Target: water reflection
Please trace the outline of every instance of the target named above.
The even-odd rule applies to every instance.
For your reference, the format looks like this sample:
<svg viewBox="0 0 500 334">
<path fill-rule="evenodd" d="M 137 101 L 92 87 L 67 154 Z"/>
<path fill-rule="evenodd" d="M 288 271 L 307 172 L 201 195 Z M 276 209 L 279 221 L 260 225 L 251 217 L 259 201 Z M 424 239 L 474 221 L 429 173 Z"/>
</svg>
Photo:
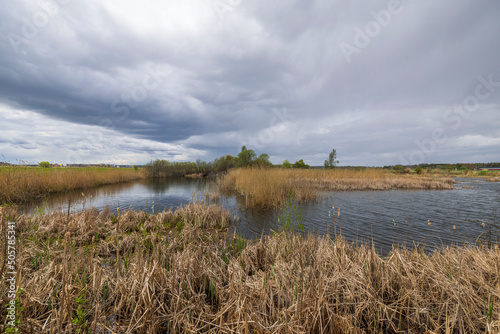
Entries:
<svg viewBox="0 0 500 334">
<path fill-rule="evenodd" d="M 45 212 L 57 210 L 67 211 L 68 205 L 71 205 L 71 212 L 77 211 L 83 209 L 82 201 L 87 203 L 87 208 L 89 203 L 93 203 L 97 199 L 108 198 L 110 199 L 121 193 L 132 191 L 136 186 L 136 182 L 131 182 L 127 183 L 123 183 L 108 185 L 90 189 L 72 191 L 59 194 L 50 195 L 41 200 L 31 202 L 22 206 L 19 211 L 23 213 L 31 214 L 45 211 Z"/>
<path fill-rule="evenodd" d="M 301 204 L 300 209 L 306 231 L 320 233 L 340 234 L 340 228 L 344 237 L 352 241 L 374 244 L 377 250 L 388 250 L 395 244 L 406 244 L 410 246 L 423 242 L 430 247 L 468 242 L 473 243 L 477 237 L 488 232 L 488 224 L 495 223 L 500 201 L 500 183 L 489 183 L 479 179 L 461 179 L 455 190 L 431 191 L 424 190 L 410 191 L 350 191 L 325 193 L 318 201 Z M 214 185 L 205 179 L 178 178 L 163 180 L 143 180 L 136 182 L 104 186 L 85 191 L 82 197 L 82 190 L 50 196 L 43 202 L 33 203 L 22 208 L 26 213 L 37 213 L 36 207 L 43 207 L 45 211 L 59 209 L 66 211 L 70 202 L 72 211 L 79 211 L 92 206 L 102 210 L 107 204 L 113 209 L 119 208 L 123 210 L 130 208 L 151 211 L 153 201 L 156 211 L 166 208 L 173 208 L 187 204 L 195 199 L 206 199 L 205 194 L 213 191 Z M 229 196 L 218 202 L 240 218 L 235 223 L 236 232 L 250 238 L 255 238 L 264 233 L 279 229 L 279 210 L 266 210 L 246 209 L 244 200 L 237 196 Z M 332 206 L 336 208 L 332 216 Z M 342 213 L 338 216 L 339 207 Z M 499 230 L 493 230 L 498 235 Z"/>
</svg>

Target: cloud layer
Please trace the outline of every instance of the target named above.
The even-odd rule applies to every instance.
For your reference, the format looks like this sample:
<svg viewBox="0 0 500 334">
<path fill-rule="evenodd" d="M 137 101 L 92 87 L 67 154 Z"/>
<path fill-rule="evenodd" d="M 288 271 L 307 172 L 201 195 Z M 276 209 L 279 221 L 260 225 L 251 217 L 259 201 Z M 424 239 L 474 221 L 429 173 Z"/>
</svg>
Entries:
<svg viewBox="0 0 500 334">
<path fill-rule="evenodd" d="M 30 161 L 143 163 L 158 157 L 179 161 L 199 158 L 209 160 L 226 153 L 236 154 L 243 144 L 270 155 L 273 162 L 303 159 L 310 164 L 319 166 L 335 147 L 342 165 L 380 165 L 401 163 L 475 161 L 499 161 L 500 127 L 500 47 L 495 38 L 500 32 L 500 7 L 495 0 L 487 0 L 480 3 L 443 1 L 438 4 L 430 1 L 324 1 L 300 0 L 271 3 L 263 1 L 231 0 L 145 1 L 113 1 L 42 0 L 38 2 L 24 1 L 4 4 L 0 20 L 0 152 L 9 160 L 21 159 Z"/>
</svg>

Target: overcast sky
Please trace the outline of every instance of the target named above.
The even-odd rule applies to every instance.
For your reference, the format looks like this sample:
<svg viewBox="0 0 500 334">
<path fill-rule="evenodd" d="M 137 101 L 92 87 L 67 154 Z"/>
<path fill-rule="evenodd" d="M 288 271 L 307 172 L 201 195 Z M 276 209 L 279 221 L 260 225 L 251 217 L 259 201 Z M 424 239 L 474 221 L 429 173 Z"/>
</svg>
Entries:
<svg viewBox="0 0 500 334">
<path fill-rule="evenodd" d="M 14 1 L 0 0 L 0 153 L 5 161 L 92 163 L 98 162 L 140 164 L 159 158 L 175 161 L 211 160 L 225 154 L 237 154 L 243 144 L 259 153 L 268 153 L 274 163 L 302 159 L 310 165 L 321 165 L 335 147 L 341 165 L 381 166 L 403 163 L 444 162 L 500 162 L 500 4 L 498 0 L 464 1 L 279 0 L 145 0 L 64 0 Z"/>
</svg>

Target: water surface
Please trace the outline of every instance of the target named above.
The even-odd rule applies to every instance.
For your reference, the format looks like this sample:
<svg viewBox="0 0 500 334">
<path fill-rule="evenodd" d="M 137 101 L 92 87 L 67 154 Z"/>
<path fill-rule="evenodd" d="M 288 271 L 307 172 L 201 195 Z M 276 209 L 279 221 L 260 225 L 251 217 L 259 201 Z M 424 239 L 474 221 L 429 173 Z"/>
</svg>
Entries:
<svg viewBox="0 0 500 334">
<path fill-rule="evenodd" d="M 481 179 L 459 179 L 454 190 L 372 191 L 355 191 L 327 192 L 318 201 L 300 204 L 300 213 L 303 217 L 304 231 L 309 232 L 339 234 L 352 241 L 371 243 L 379 250 L 388 251 L 393 244 L 405 244 L 409 246 L 416 244 L 424 244 L 429 248 L 452 244 L 473 243 L 479 238 L 489 241 L 489 236 L 493 234 L 492 241 L 496 240 L 495 235 L 500 235 L 500 231 L 494 227 L 491 234 L 489 227 L 493 223 L 499 223 L 496 219 L 500 202 L 500 183 L 485 182 Z M 114 210 L 119 207 L 122 211 L 130 208 L 151 211 L 154 203 L 155 211 L 182 206 L 198 199 L 205 199 L 204 193 L 215 190 L 214 184 L 204 179 L 177 178 L 164 180 L 143 180 L 135 182 L 103 186 L 89 190 L 72 192 L 50 196 L 42 202 L 33 203 L 22 208 L 22 211 L 34 214 L 51 210 L 62 210 L 66 212 L 70 202 L 72 211 L 80 211 L 85 208 L 94 207 L 101 210 L 107 206 Z M 279 229 L 279 210 L 267 210 L 245 209 L 244 201 L 237 196 L 231 196 L 218 201 L 237 217 L 234 228 L 237 232 L 250 239 Z"/>
</svg>

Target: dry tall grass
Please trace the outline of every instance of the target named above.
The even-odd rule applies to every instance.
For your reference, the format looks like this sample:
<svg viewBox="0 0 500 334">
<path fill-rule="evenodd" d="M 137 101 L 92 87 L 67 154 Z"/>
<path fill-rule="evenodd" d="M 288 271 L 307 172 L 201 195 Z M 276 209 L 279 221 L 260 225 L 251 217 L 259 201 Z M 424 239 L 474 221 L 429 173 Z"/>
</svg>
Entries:
<svg viewBox="0 0 500 334">
<path fill-rule="evenodd" d="M 20 314 L 20 331 L 24 333 L 256 333 L 499 333 L 500 265 L 500 252 L 497 247 L 445 248 L 431 255 L 419 250 L 394 249 L 387 257 L 380 257 L 372 248 L 350 244 L 340 239 L 279 233 L 253 241 L 227 235 L 226 229 L 231 220 L 229 214 L 218 206 L 207 206 L 197 203 L 177 210 L 152 214 L 131 211 L 115 215 L 108 210 L 100 212 L 92 210 L 68 216 L 62 212 L 33 217 L 18 216 L 13 212 L 0 215 L 5 230 L 7 214 L 16 221 L 18 241 L 18 286 L 24 288 L 18 299 L 24 309 Z M 6 307 L 0 308 L 0 329 L 6 330 Z M 0 290 L 5 292 L 8 284 L 2 276 Z M 8 302 L 6 294 L 2 293 L 2 306 Z"/>
<path fill-rule="evenodd" d="M 17 203 L 26 202 L 53 193 L 77 189 L 89 188 L 100 185 L 129 181 L 139 179 L 144 177 L 142 172 L 131 169 L 101 168 L 49 168 L 27 167 L 0 167 L 0 203 Z"/>
<path fill-rule="evenodd" d="M 390 173 L 382 169 L 371 169 L 355 170 L 337 169 L 329 170 L 277 169 L 241 168 L 230 171 L 219 179 L 219 185 L 221 190 L 235 191 L 244 196 L 248 207 L 254 206 L 263 207 L 278 207 L 291 193 L 298 201 L 306 201 L 316 198 L 318 190 L 384 190 L 407 189 L 453 189 L 453 178 L 434 178 L 417 175 L 406 175 Z"/>
</svg>

